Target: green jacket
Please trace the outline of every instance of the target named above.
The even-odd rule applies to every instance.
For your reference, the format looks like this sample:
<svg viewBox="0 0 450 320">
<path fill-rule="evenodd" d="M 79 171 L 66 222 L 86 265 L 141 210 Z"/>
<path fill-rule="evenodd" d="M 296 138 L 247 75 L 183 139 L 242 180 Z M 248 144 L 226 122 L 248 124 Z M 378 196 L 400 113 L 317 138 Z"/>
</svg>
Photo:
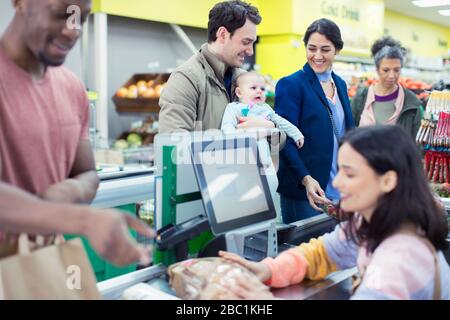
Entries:
<svg viewBox="0 0 450 320">
<path fill-rule="evenodd" d="M 397 120 L 397 124 L 405 129 L 409 133 L 411 137 L 415 140 L 418 131 L 420 127 L 421 120 L 423 116 L 424 111 L 420 101 L 413 92 L 407 89 L 402 87 L 404 91 L 405 95 L 404 104 L 400 114 Z M 352 113 L 356 126 L 359 126 L 360 118 L 365 105 L 366 100 L 368 92 L 368 87 L 360 87 L 357 91 L 351 102 Z"/>
<path fill-rule="evenodd" d="M 234 100 L 234 80 L 240 74 L 245 71 L 237 68 L 233 70 L 232 91 L 233 97 L 229 97 L 224 84 L 224 74 L 226 70 L 226 65 L 208 50 L 206 42 L 201 48 L 200 51 L 179 67 L 172 73 L 162 92 L 159 102 L 161 109 L 159 115 L 159 133 L 165 133 L 179 131 L 195 131 L 211 129 L 219 129 L 226 106 Z"/>
</svg>

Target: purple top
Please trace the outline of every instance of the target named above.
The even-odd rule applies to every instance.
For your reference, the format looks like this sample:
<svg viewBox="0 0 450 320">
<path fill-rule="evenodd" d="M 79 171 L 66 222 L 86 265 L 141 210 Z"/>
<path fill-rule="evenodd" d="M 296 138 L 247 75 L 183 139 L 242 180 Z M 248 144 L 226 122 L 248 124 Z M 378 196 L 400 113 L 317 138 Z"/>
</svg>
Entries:
<svg viewBox="0 0 450 320">
<path fill-rule="evenodd" d="M 385 102 L 389 101 L 396 100 L 399 94 L 399 88 L 398 86 L 397 90 L 390 94 L 385 96 L 380 96 L 375 94 L 375 101 L 378 102 Z"/>
</svg>

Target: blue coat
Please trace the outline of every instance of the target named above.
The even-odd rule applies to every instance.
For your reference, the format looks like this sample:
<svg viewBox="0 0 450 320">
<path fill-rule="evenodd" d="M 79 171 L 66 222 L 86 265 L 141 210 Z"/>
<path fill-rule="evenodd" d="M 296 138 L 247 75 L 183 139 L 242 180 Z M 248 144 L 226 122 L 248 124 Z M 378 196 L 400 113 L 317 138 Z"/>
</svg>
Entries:
<svg viewBox="0 0 450 320">
<path fill-rule="evenodd" d="M 282 195 L 297 199 L 307 199 L 305 189 L 301 182 L 306 175 L 310 175 L 319 182 L 321 188 L 325 191 L 328 183 L 333 157 L 334 132 L 326 107 L 327 99 L 318 79 L 312 68 L 306 62 L 303 69 L 279 80 L 276 87 L 275 100 L 275 109 L 276 113 L 298 127 L 305 137 L 304 146 L 299 150 L 294 141 L 288 137 L 285 147 L 280 151 L 280 163 L 278 173 L 279 185 L 277 191 Z M 333 72 L 332 76 L 337 88 L 338 95 L 344 108 L 346 132 L 354 127 L 354 123 L 347 91 L 346 83 Z"/>
</svg>

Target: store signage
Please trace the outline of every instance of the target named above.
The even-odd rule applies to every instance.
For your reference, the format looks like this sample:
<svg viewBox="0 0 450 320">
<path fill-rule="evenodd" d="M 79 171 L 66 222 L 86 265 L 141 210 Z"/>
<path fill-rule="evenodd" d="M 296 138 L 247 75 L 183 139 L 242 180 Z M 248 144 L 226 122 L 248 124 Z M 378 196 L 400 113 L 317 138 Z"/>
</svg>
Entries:
<svg viewBox="0 0 450 320">
<path fill-rule="evenodd" d="M 258 4 L 262 7 L 263 21 L 260 30 L 260 35 L 303 35 L 305 31 L 312 22 L 320 18 L 326 18 L 335 22 L 339 27 L 345 44 L 342 54 L 361 56 L 366 57 L 370 56 L 370 45 L 383 34 L 384 18 L 384 13 L 385 9 L 383 0 L 318 0 L 314 1 L 308 0 L 283 0 L 275 1 L 259 0 Z"/>
<path fill-rule="evenodd" d="M 403 14 L 387 10 L 386 11 L 384 21 L 385 28 L 389 30 L 389 34 L 396 39 L 400 40 L 403 46 L 409 49 L 414 55 L 424 57 L 440 57 L 446 54 L 447 50 L 449 49 L 450 41 L 448 28 L 434 23 L 403 15 Z"/>
<path fill-rule="evenodd" d="M 333 20 L 339 27 L 345 44 L 342 54 L 347 55 L 370 56 L 370 45 L 378 38 L 383 35 L 384 4 L 383 0 L 320 0 L 316 1 L 304 0 L 293 0 L 293 12 L 295 12 L 295 16 L 293 20 L 294 32 L 300 34 L 304 32 L 311 22 L 319 18 L 327 18 Z"/>
<path fill-rule="evenodd" d="M 360 21 L 360 13 L 358 9 L 342 4 L 335 4 L 335 2 L 326 1 L 322 1 L 321 6 L 321 10 L 322 14 L 336 17 L 340 17 L 344 19 L 355 21 Z"/>
</svg>

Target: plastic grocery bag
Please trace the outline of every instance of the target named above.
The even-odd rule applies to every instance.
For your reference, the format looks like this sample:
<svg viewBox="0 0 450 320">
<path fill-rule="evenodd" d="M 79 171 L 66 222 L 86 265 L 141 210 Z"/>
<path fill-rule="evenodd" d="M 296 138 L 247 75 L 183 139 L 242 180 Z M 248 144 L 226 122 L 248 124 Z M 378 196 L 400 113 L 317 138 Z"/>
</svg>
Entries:
<svg viewBox="0 0 450 320">
<path fill-rule="evenodd" d="M 184 261 L 171 265 L 168 270 L 171 285 L 179 298 L 191 300 L 212 300 L 235 299 L 235 296 L 227 289 L 227 285 L 231 285 L 238 279 L 243 280 L 254 288 L 263 291 L 270 291 L 269 287 L 263 284 L 254 274 L 244 267 L 236 263 L 221 258 L 211 257 L 205 258 L 192 259 Z"/>
</svg>

